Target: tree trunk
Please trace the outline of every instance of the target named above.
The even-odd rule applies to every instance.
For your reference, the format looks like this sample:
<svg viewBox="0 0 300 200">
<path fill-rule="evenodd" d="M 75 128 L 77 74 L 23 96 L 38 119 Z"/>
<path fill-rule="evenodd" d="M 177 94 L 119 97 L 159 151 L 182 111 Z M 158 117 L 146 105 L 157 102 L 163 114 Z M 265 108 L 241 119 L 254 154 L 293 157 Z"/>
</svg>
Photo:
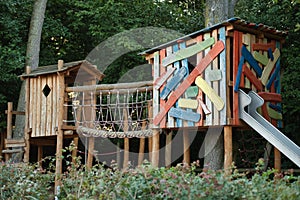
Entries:
<svg viewBox="0 0 300 200">
<path fill-rule="evenodd" d="M 38 67 L 39 63 L 40 44 L 41 38 L 42 29 L 44 20 L 45 12 L 46 8 L 47 0 L 36 0 L 34 4 L 29 31 L 29 35 L 28 40 L 26 54 L 26 65 L 24 66 L 30 66 L 32 71 Z M 15 125 L 14 138 L 19 138 L 24 137 L 25 121 L 25 116 L 23 115 L 17 115 L 16 117 L 16 121 Z M 20 92 L 19 97 L 17 110 L 20 111 L 25 111 L 25 92 L 26 94 L 25 87 L 25 81 L 23 81 Z M 19 159 L 15 159 L 14 161 L 20 161 Z"/>
<path fill-rule="evenodd" d="M 207 0 L 206 2 L 205 13 L 205 26 L 208 27 L 221 22 L 228 19 L 229 18 L 233 17 L 234 13 L 234 7 L 236 3 L 237 0 Z M 216 140 L 216 138 L 214 134 L 207 134 L 205 140 L 209 141 L 210 142 L 205 142 L 205 151 L 204 166 L 209 169 L 215 170 L 220 169 L 223 167 L 224 145 L 224 138 L 223 133 L 219 138 L 218 136 L 217 141 L 213 142 L 212 141 L 212 140 Z M 213 148 L 212 149 L 211 144 L 213 143 L 215 144 Z"/>
</svg>

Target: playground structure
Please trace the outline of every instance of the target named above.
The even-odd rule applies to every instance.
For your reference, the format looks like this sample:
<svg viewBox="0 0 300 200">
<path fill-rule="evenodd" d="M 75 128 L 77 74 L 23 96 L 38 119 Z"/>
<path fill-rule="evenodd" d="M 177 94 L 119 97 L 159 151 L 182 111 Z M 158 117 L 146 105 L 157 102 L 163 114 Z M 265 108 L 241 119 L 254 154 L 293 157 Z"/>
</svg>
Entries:
<svg viewBox="0 0 300 200">
<path fill-rule="evenodd" d="M 224 168 L 229 169 L 232 163 L 232 129 L 236 127 L 243 128 L 252 128 L 259 133 L 275 147 L 275 168 L 280 169 L 280 151 L 300 167 L 300 149 L 277 129 L 282 127 L 280 76 L 280 52 L 286 33 L 262 24 L 249 23 L 237 18 L 233 18 L 221 23 L 145 51 L 141 53 L 152 66 L 153 72 L 153 81 L 112 84 L 95 84 L 105 76 L 93 65 L 87 61 L 81 61 L 69 63 L 58 62 L 58 64 L 39 68 L 31 72 L 29 70 L 20 77 L 26 81 L 25 137 L 15 145 L 9 145 L 13 139 L 7 137 L 5 154 L 14 153 L 12 147 L 24 147 L 24 161 L 29 162 L 30 145 L 38 145 L 38 160 L 42 159 L 42 146 L 49 145 L 56 146 L 56 174 L 62 174 L 62 151 L 64 138 L 73 138 L 75 145 L 78 145 L 78 135 L 88 138 L 88 145 L 87 166 L 91 167 L 93 160 L 95 137 L 112 138 L 124 138 L 124 155 L 123 164 L 125 168 L 129 160 L 129 138 L 134 137 L 140 138 L 139 165 L 142 161 L 146 137 L 148 141 L 148 146 L 151 153 L 149 158 L 154 166 L 158 166 L 159 161 L 160 135 L 162 131 L 166 132 L 166 145 L 173 141 L 171 131 L 179 128 L 183 130 L 183 141 L 184 149 L 188 149 L 189 131 L 192 128 L 206 129 L 213 126 L 224 126 Z M 166 164 L 171 165 L 171 144 L 166 150 Z M 184 162 L 189 163 L 189 151 L 184 151 Z M 73 84 L 80 69 L 80 83 Z M 261 105 L 260 113 L 253 112 Z M 265 119 L 260 121 L 260 114 Z M 249 110 L 245 111 L 244 107 L 248 106 Z"/>
</svg>

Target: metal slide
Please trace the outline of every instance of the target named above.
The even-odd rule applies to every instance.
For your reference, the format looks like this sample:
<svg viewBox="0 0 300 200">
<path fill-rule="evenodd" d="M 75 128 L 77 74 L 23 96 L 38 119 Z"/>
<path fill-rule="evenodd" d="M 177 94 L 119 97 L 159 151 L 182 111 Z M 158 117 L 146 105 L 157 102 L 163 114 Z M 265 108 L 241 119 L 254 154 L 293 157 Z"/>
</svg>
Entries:
<svg viewBox="0 0 300 200">
<path fill-rule="evenodd" d="M 264 101 L 257 93 L 251 91 L 247 94 L 243 91 L 239 89 L 239 117 L 255 130 L 287 157 L 299 167 L 300 167 L 300 147 L 298 146 L 281 132 L 257 112 L 257 108 L 263 105 Z"/>
</svg>

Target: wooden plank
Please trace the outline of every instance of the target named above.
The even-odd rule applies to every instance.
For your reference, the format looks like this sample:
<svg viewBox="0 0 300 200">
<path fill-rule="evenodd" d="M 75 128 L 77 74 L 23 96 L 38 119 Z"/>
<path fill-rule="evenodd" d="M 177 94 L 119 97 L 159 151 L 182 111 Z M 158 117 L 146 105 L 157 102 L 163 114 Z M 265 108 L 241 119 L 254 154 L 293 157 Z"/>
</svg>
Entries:
<svg viewBox="0 0 300 200">
<path fill-rule="evenodd" d="M 223 92 L 225 93 L 226 97 L 226 120 L 226 125 L 231 124 L 231 119 L 233 118 L 232 113 L 232 109 L 231 105 L 233 105 L 233 101 L 236 99 L 232 99 L 231 92 L 231 88 L 230 84 L 229 84 L 232 80 L 231 76 L 235 75 L 233 70 L 234 66 L 233 67 L 234 62 L 231 61 L 232 54 L 231 50 L 233 47 L 233 45 L 230 37 L 227 37 L 226 40 L 225 46 L 226 50 L 225 52 L 226 56 L 225 57 L 226 65 L 225 67 L 226 77 L 224 81 L 225 81 L 225 88 Z M 232 95 L 235 96 L 236 96 L 236 94 Z M 227 28 L 226 31 L 227 33 Z"/>
<path fill-rule="evenodd" d="M 36 126 L 35 133 L 37 134 L 31 136 L 33 137 L 37 137 L 41 135 L 41 116 L 42 96 L 43 95 L 42 92 L 42 88 L 41 83 L 42 85 L 41 77 L 39 76 L 36 81 L 36 90 L 37 88 L 36 92 L 37 100 L 35 105 L 32 105 L 36 107 Z"/>
<path fill-rule="evenodd" d="M 47 83 L 47 78 L 45 77 L 40 78 L 42 79 L 41 82 L 42 80 L 41 87 L 41 117 L 40 115 L 41 119 L 41 123 L 40 136 L 46 136 L 46 132 L 47 126 L 46 127 L 47 121 L 47 97 L 42 93 L 44 92 L 42 92 Z"/>
<path fill-rule="evenodd" d="M 239 35 L 240 35 L 239 31 L 234 30 L 233 45 L 233 56 L 233 83 L 236 83 L 236 79 L 238 71 L 239 62 L 240 58 L 240 47 L 239 45 L 240 41 Z M 234 92 L 234 86 L 233 89 L 233 100 L 232 104 L 233 108 L 233 113 L 234 125 L 238 125 L 239 123 L 239 116 L 238 107 L 239 103 L 238 94 L 237 92 Z"/>
<path fill-rule="evenodd" d="M 245 33 L 244 35 L 243 33 L 242 42 L 245 44 L 248 51 L 251 52 L 251 34 L 247 33 Z M 250 89 L 250 82 L 247 78 L 246 79 L 242 73 L 242 79 L 244 79 L 243 82 L 244 80 L 244 85 L 243 83 L 242 87 Z M 243 66 L 246 67 L 248 67 L 250 70 L 250 66 L 249 63 L 245 63 L 247 64 Z"/>
<path fill-rule="evenodd" d="M 223 51 L 224 47 L 224 43 L 220 41 L 218 41 L 210 51 L 199 63 L 193 70 L 190 74 L 178 87 L 171 95 L 166 103 L 165 107 L 161 107 L 161 111 L 156 115 L 153 121 L 154 125 L 158 125 L 166 114 L 174 104 L 177 100 L 185 91 L 189 86 L 193 83 L 197 76 L 201 74 L 211 62 L 215 57 L 219 55 L 219 53 Z"/>
<path fill-rule="evenodd" d="M 256 78 L 256 77 L 253 73 L 249 68 L 245 66 L 244 68 L 243 66 L 243 71 L 242 71 L 245 76 L 249 79 L 251 83 L 255 86 L 257 90 L 262 91 L 263 87 L 263 86 L 260 80 Z"/>
<path fill-rule="evenodd" d="M 52 98 L 53 94 L 52 79 L 54 77 L 49 75 L 47 78 L 47 85 L 49 86 L 50 90 L 51 90 L 49 94 L 46 98 L 47 98 L 47 103 L 46 101 L 47 107 L 47 111 L 46 111 L 48 118 L 47 116 L 46 127 L 46 136 L 48 136 L 52 135 L 52 110 L 53 112 Z"/>
<path fill-rule="evenodd" d="M 182 120 L 178 119 L 174 119 L 173 117 L 168 114 L 168 124 L 170 128 L 175 127 L 181 127 L 182 125 Z M 176 67 L 176 69 L 177 74 L 180 70 L 180 63 L 181 62 L 177 61 L 173 63 L 174 67 L 175 69 Z M 178 52 L 179 48 L 178 44 L 174 44 L 171 48 L 173 49 L 173 54 L 174 53 Z M 168 57 L 172 52 L 172 51 L 169 51 L 167 55 Z M 178 106 L 176 101 L 175 107 L 179 107 Z"/>
<path fill-rule="evenodd" d="M 39 104 L 37 104 L 38 97 L 37 96 L 37 78 L 32 78 L 33 80 L 32 87 L 31 85 L 31 90 L 33 90 L 32 97 L 30 100 L 30 104 L 29 109 L 32 116 L 31 117 L 31 121 L 32 121 L 30 129 L 31 128 L 32 128 L 31 137 L 35 137 L 37 129 L 37 108 Z"/>
<path fill-rule="evenodd" d="M 221 78 L 219 84 L 219 94 L 222 99 L 223 99 L 225 107 L 227 106 L 227 94 L 229 97 L 229 95 L 226 90 L 227 90 L 226 73 L 227 70 L 229 70 L 226 65 L 226 51 L 228 47 L 229 46 L 225 45 L 225 50 L 219 54 L 219 68 L 221 72 Z M 220 125 L 226 125 L 227 121 L 226 116 L 226 109 L 222 109 L 219 113 L 220 117 L 220 122 L 219 120 Z M 221 27 L 219 30 L 219 40 L 226 44 L 226 38 L 225 27 Z"/>
<path fill-rule="evenodd" d="M 196 97 L 198 95 L 199 89 L 197 86 L 191 86 L 186 90 L 185 95 L 187 98 Z"/>
<path fill-rule="evenodd" d="M 58 119 L 57 115 L 58 109 L 58 100 L 59 102 L 58 93 L 59 95 L 58 90 L 58 79 L 54 76 L 53 75 L 52 90 L 52 111 L 53 109 L 52 114 L 52 128 L 51 133 L 52 133 L 51 135 L 55 136 L 57 134 L 55 130 L 53 129 L 56 127 L 58 127 Z"/>
<path fill-rule="evenodd" d="M 257 62 L 252 55 L 247 49 L 245 46 L 242 46 L 242 51 L 241 49 L 242 55 L 245 59 L 250 65 L 255 70 L 259 77 L 261 77 L 262 74 L 262 70 L 260 66 L 259 66 Z"/>
<path fill-rule="evenodd" d="M 178 101 L 178 105 L 180 108 L 184 108 L 197 109 L 198 105 L 198 101 L 193 99 L 180 98 Z"/>
<path fill-rule="evenodd" d="M 268 116 L 269 114 L 270 118 L 278 120 L 282 120 L 283 119 L 282 114 L 277 111 L 276 111 L 268 106 L 267 105 Z"/>
<path fill-rule="evenodd" d="M 155 116 L 159 113 L 160 101 L 159 94 L 159 90 L 154 88 L 153 91 L 153 109 L 152 107 L 153 116 Z M 153 72 L 153 78 L 154 80 L 158 78 L 160 73 L 159 68 L 159 54 L 160 53 L 156 52 L 154 54 Z M 157 128 L 157 126 L 153 126 L 153 128 Z"/>
<path fill-rule="evenodd" d="M 186 91 L 186 97 L 194 97 L 190 95 L 189 94 L 188 89 L 189 91 L 191 87 L 197 89 L 195 93 L 197 97 L 196 97 L 197 99 L 202 101 L 202 95 L 203 95 L 201 90 L 196 86 L 193 86 L 189 87 Z M 196 58 L 196 64 L 197 66 L 202 59 L 203 57 L 203 52 L 199 53 L 197 53 Z M 201 106 L 198 106 L 197 110 L 197 114 L 198 113 L 202 116 L 203 116 L 203 111 Z M 198 35 L 200 36 L 197 36 L 195 40 L 196 40 L 197 43 L 201 42 L 203 38 L 203 35 Z M 197 124 L 196 122 L 196 126 L 202 126 L 203 124 L 203 117 L 201 117 L 200 121 Z M 200 74 L 200 76 L 203 76 L 203 74 Z"/>
<path fill-rule="evenodd" d="M 156 79 L 154 83 L 153 84 L 155 88 L 156 89 L 158 90 L 167 80 L 170 76 L 174 73 L 175 69 L 176 68 L 173 67 L 169 68 L 166 72 Z"/>
<path fill-rule="evenodd" d="M 33 92 L 34 94 L 33 86 L 34 78 L 30 78 L 28 79 L 29 83 L 29 88 L 31 88 L 29 92 L 29 101 L 27 102 L 29 106 L 29 111 L 31 112 L 28 112 L 29 127 L 27 128 L 32 128 L 33 126 L 33 113 L 32 102 L 36 101 L 35 100 L 34 96 Z"/>
<path fill-rule="evenodd" d="M 269 59 L 269 61 L 267 65 L 265 67 L 262 73 L 261 80 L 263 85 L 266 85 L 270 75 L 277 61 L 280 56 L 280 52 L 278 48 L 276 48 L 273 54 L 274 58 L 273 60 Z"/>
<path fill-rule="evenodd" d="M 183 155 L 183 164 L 187 165 L 188 167 L 190 164 L 190 147 L 189 132 L 187 129 L 183 129 L 183 152 L 184 150 Z"/>
<path fill-rule="evenodd" d="M 199 121 L 201 116 L 198 113 L 177 108 L 172 107 L 169 112 L 169 116 L 170 115 L 173 117 L 181 119 L 190 121 L 197 122 Z"/>
<path fill-rule="evenodd" d="M 245 60 L 243 56 L 241 56 L 240 59 L 238 66 L 237 71 L 236 79 L 234 87 L 234 92 L 238 92 L 240 85 L 242 73 L 243 65 L 244 67 L 244 62 Z"/>
<path fill-rule="evenodd" d="M 224 168 L 226 176 L 231 174 L 233 158 L 233 153 L 232 132 L 232 126 L 225 126 L 224 129 Z"/>
<path fill-rule="evenodd" d="M 205 124 L 206 126 L 213 125 L 213 113 L 211 115 L 207 115 L 205 119 Z M 207 98 L 205 98 L 202 100 L 206 102 L 205 103 L 208 109 L 213 112 L 213 106 L 212 103 L 209 98 L 205 97 Z M 205 80 L 208 76 L 208 74 L 207 73 L 212 70 L 212 66 L 214 61 L 213 59 L 212 63 L 210 63 L 206 69 L 205 68 L 204 74 Z M 211 37 L 211 33 L 209 32 L 210 33 L 205 33 L 204 36 L 204 40 L 205 40 Z M 204 55 L 205 57 L 208 53 L 210 49 L 210 48 L 206 49 L 205 48 Z M 211 82 L 207 83 L 211 86 L 212 86 L 212 83 Z"/>
<path fill-rule="evenodd" d="M 282 100 L 282 98 L 280 94 L 275 93 L 263 92 L 259 92 L 258 95 L 260 95 L 264 100 L 265 101 L 270 102 L 268 101 L 281 102 Z"/>
<path fill-rule="evenodd" d="M 166 54 L 166 49 L 163 49 L 159 51 L 159 60 L 158 62 L 160 63 L 159 68 L 159 74 L 163 74 L 165 72 L 165 68 L 161 65 L 162 59 L 165 58 Z M 167 126 L 166 121 L 166 117 L 163 117 L 162 122 L 161 124 L 160 122 L 160 128 L 165 128 Z M 159 105 L 159 109 L 161 109 L 161 107 L 164 107 L 165 103 L 166 102 L 162 99 L 158 100 L 160 101 Z M 160 95 L 163 89 L 163 87 L 161 87 L 160 90 Z"/>
<path fill-rule="evenodd" d="M 269 91 L 271 87 L 271 86 L 275 80 L 276 78 L 280 76 L 280 58 L 277 59 L 279 60 L 277 60 L 274 72 L 271 74 L 270 78 L 267 83 L 266 87 Z"/>
<path fill-rule="evenodd" d="M 160 141 L 160 134 L 159 130 L 153 130 L 152 145 L 152 151 L 151 155 L 152 159 L 151 158 L 152 164 L 153 167 L 158 167 L 159 165 L 159 153 L 160 145 L 159 147 Z"/>
<path fill-rule="evenodd" d="M 261 43 L 253 43 L 252 46 L 253 51 L 261 50 L 264 51 L 268 51 L 269 48 L 273 49 L 271 50 L 274 51 L 275 49 L 275 48 L 274 44 L 268 43 L 265 44 Z"/>
<path fill-rule="evenodd" d="M 215 69 L 211 70 L 207 70 L 206 75 L 208 75 L 204 78 L 206 78 L 206 81 L 212 81 L 210 82 L 217 81 L 218 81 L 222 79 L 222 71 L 218 69 Z"/>
<path fill-rule="evenodd" d="M 199 52 L 200 52 L 209 47 L 213 45 L 215 42 L 214 38 L 208 38 L 202 42 L 196 44 L 184 49 L 179 50 L 179 51 L 168 56 L 162 60 L 162 65 L 165 66 L 166 66 L 174 62 L 190 57 L 194 55 Z"/>
<path fill-rule="evenodd" d="M 165 165 L 167 168 L 171 167 L 172 161 L 172 135 L 173 131 L 170 131 L 166 133 L 166 138 L 165 153 Z"/>
<path fill-rule="evenodd" d="M 269 61 L 268 57 L 256 51 L 254 51 L 253 54 L 254 59 L 261 63 L 261 64 L 266 65 L 267 65 L 268 61 Z"/>
<path fill-rule="evenodd" d="M 173 77 L 167 82 L 166 86 L 165 86 L 160 94 L 160 98 L 162 99 L 166 99 L 168 96 L 176 87 L 184 78 L 186 74 L 187 73 L 186 68 L 182 67 L 177 73 L 175 73 Z"/>
<path fill-rule="evenodd" d="M 219 120 L 220 116 L 219 111 L 216 107 L 217 106 L 213 106 L 213 125 L 219 125 Z M 218 71 L 219 69 L 219 57 L 217 57 L 213 60 L 212 65 L 212 71 L 207 70 L 206 74 L 205 75 L 209 74 L 210 75 L 209 73 L 213 71 Z M 211 85 L 215 92 L 219 95 L 219 81 L 213 81 L 211 84 Z M 218 38 L 218 29 L 216 29 L 212 31 L 212 37 L 214 37 L 217 42 Z M 205 81 L 211 80 L 211 77 L 207 80 Z M 205 78 L 206 80 L 206 75 Z M 225 52 L 224 50 L 223 52 Z"/>
<path fill-rule="evenodd" d="M 12 137 L 13 129 L 12 120 L 12 116 L 13 104 L 12 102 L 8 102 L 7 105 L 7 131 L 6 135 L 7 139 L 11 139 Z"/>
<path fill-rule="evenodd" d="M 222 110 L 224 107 L 224 103 L 223 99 L 219 96 L 218 95 L 214 89 L 209 86 L 205 80 L 201 77 L 197 77 L 195 82 L 198 87 L 203 91 L 212 102 L 218 111 Z"/>
<path fill-rule="evenodd" d="M 6 139 L 5 138 L 4 143 L 5 148 L 11 148 L 24 147 L 26 146 L 25 141 L 24 139 Z"/>
</svg>

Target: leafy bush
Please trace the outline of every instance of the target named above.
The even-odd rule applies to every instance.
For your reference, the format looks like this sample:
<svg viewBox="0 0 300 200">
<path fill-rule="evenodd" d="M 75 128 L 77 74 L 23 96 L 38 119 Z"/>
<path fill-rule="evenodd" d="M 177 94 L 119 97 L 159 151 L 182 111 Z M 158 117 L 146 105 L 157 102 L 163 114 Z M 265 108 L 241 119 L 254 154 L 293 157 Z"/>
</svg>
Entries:
<svg viewBox="0 0 300 200">
<path fill-rule="evenodd" d="M 190 167 L 179 165 L 169 168 L 153 168 L 150 163 L 146 162 L 141 166 L 134 168 L 129 168 L 121 170 L 116 168 L 114 163 L 111 168 L 97 163 L 93 168 L 88 170 L 80 163 L 80 159 L 77 159 L 76 164 L 69 162 L 67 169 L 62 176 L 62 184 L 57 199 L 146 199 L 297 199 L 300 195 L 300 178 L 291 174 L 282 174 L 278 173 L 274 170 L 270 170 L 260 173 L 260 163 L 257 167 L 257 172 L 249 178 L 247 173 L 241 173 L 234 169 L 231 175 L 225 175 L 224 171 L 210 171 L 204 170 L 199 173 L 195 172 L 198 165 L 194 164 Z M 50 172 L 41 171 L 34 165 L 26 164 L 16 165 L 3 163 L 0 167 L 1 172 L 0 187 L 1 191 L 0 195 L 0 199 L 52 199 L 51 195 L 53 190 L 54 174 Z"/>
</svg>

